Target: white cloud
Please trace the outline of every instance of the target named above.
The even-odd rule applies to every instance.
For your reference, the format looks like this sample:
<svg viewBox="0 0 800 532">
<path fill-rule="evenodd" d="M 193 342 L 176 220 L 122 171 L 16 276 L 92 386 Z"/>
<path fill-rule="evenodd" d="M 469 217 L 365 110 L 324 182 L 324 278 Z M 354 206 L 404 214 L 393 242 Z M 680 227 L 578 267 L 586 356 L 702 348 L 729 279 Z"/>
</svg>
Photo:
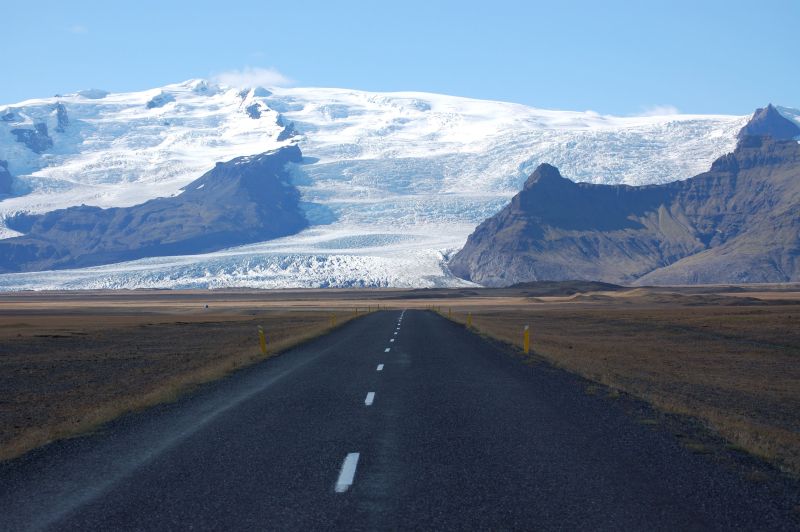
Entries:
<svg viewBox="0 0 800 532">
<path fill-rule="evenodd" d="M 240 70 L 232 70 L 221 73 L 214 76 L 215 81 L 221 84 L 242 88 L 258 86 L 270 87 L 287 85 L 293 81 L 274 68 L 246 67 Z"/>
<path fill-rule="evenodd" d="M 672 105 L 652 105 L 650 106 L 645 106 L 641 114 L 644 116 L 661 116 L 681 114 L 678 108 Z"/>
<path fill-rule="evenodd" d="M 88 33 L 88 29 L 85 25 L 76 24 L 67 28 L 67 31 L 73 34 L 79 35 Z"/>
</svg>

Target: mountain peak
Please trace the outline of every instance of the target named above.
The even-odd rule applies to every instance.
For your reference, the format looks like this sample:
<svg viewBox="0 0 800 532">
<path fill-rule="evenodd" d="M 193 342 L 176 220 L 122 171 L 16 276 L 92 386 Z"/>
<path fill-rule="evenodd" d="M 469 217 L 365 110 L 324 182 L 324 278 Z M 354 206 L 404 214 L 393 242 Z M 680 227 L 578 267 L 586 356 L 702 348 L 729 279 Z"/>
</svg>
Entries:
<svg viewBox="0 0 800 532">
<path fill-rule="evenodd" d="M 738 138 L 741 139 L 750 136 L 769 136 L 776 140 L 790 140 L 800 135 L 800 127 L 792 121 L 786 118 L 770 103 L 764 108 L 757 109 L 748 123 L 739 131 Z"/>
<path fill-rule="evenodd" d="M 527 189 L 537 184 L 541 184 L 554 183 L 567 180 L 560 173 L 560 171 L 555 166 L 545 163 L 541 163 L 528 178 L 523 188 Z"/>
</svg>

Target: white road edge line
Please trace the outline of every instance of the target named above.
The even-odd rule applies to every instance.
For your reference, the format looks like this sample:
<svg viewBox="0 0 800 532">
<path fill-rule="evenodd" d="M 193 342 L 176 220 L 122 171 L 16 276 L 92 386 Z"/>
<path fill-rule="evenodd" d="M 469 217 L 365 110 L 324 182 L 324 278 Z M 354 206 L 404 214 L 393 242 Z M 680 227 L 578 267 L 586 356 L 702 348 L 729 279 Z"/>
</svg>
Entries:
<svg viewBox="0 0 800 532">
<path fill-rule="evenodd" d="M 394 342 L 395 340 L 393 337 L 391 340 L 390 338 L 390 343 Z"/>
<path fill-rule="evenodd" d="M 386 348 L 384 352 L 388 353 L 389 351 L 390 353 L 390 348 Z"/>
<path fill-rule="evenodd" d="M 348 453 L 341 467 L 338 479 L 335 486 L 335 493 L 345 493 L 353 483 L 354 477 L 359 459 L 360 453 L 356 452 L 354 453 Z"/>
<path fill-rule="evenodd" d="M 375 392 L 368 392 L 364 402 L 366 406 L 370 406 L 374 403 Z"/>
<path fill-rule="evenodd" d="M 384 364 L 378 364 L 376 370 L 377 371 L 382 371 L 384 367 Z"/>
</svg>

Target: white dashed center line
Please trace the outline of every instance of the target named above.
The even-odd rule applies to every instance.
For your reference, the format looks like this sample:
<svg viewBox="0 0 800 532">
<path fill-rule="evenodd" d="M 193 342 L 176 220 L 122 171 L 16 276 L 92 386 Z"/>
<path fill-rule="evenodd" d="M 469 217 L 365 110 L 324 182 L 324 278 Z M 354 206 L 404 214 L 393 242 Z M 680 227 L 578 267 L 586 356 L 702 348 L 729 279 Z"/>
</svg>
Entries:
<svg viewBox="0 0 800 532">
<path fill-rule="evenodd" d="M 354 452 L 356 453 L 348 453 L 342 465 L 338 479 L 335 486 L 335 492 L 340 493 L 346 492 L 353 483 L 354 477 L 359 459 L 360 453 Z"/>
<path fill-rule="evenodd" d="M 386 348 L 384 352 L 388 353 L 389 351 L 390 353 L 390 348 Z"/>
<path fill-rule="evenodd" d="M 395 340 L 393 337 L 391 340 L 390 338 L 390 343 L 394 342 Z"/>
<path fill-rule="evenodd" d="M 377 371 L 382 371 L 384 367 L 384 364 L 378 364 L 376 370 Z"/>
<path fill-rule="evenodd" d="M 369 392 L 366 397 L 364 402 L 366 406 L 370 406 L 374 403 L 375 392 Z"/>
<path fill-rule="evenodd" d="M 394 333 L 395 337 L 398 333 L 396 330 Z"/>
</svg>

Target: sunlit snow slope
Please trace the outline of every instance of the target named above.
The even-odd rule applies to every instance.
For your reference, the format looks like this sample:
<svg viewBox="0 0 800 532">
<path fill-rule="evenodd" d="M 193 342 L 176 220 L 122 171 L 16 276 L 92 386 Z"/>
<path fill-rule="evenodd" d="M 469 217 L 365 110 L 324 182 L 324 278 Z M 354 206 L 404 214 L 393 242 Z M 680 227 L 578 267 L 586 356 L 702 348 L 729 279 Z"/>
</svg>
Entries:
<svg viewBox="0 0 800 532">
<path fill-rule="evenodd" d="M 0 120 L 0 159 L 8 160 L 18 196 L 0 201 L 0 216 L 22 211 L 38 212 L 81 203 L 103 206 L 133 205 L 154 197 L 172 194 L 220 161 L 263 152 L 289 142 L 298 142 L 308 162 L 293 169 L 312 227 L 299 235 L 204 255 L 147 259 L 93 268 L 0 276 L 0 289 L 190 287 L 441 286 L 465 283 L 449 275 L 444 265 L 449 254 L 461 247 L 474 226 L 500 209 L 539 162 L 552 163 L 570 178 L 598 183 L 661 183 L 691 176 L 707 169 L 711 161 L 734 147 L 736 134 L 749 117 L 684 115 L 633 117 L 611 117 L 589 112 L 546 111 L 521 105 L 422 93 L 371 93 L 352 90 L 306 88 L 239 90 L 195 80 L 145 92 L 107 95 L 98 91 L 0 106 L 0 118 L 11 113 L 12 120 Z M 54 147 L 38 155 L 14 138 L 11 129 L 31 126 L 45 121 Z M 70 122 L 58 132 L 57 102 L 65 107 Z M 279 135 L 290 121 L 299 135 L 279 141 Z M 257 119 L 247 110 L 258 105 Z"/>
</svg>

